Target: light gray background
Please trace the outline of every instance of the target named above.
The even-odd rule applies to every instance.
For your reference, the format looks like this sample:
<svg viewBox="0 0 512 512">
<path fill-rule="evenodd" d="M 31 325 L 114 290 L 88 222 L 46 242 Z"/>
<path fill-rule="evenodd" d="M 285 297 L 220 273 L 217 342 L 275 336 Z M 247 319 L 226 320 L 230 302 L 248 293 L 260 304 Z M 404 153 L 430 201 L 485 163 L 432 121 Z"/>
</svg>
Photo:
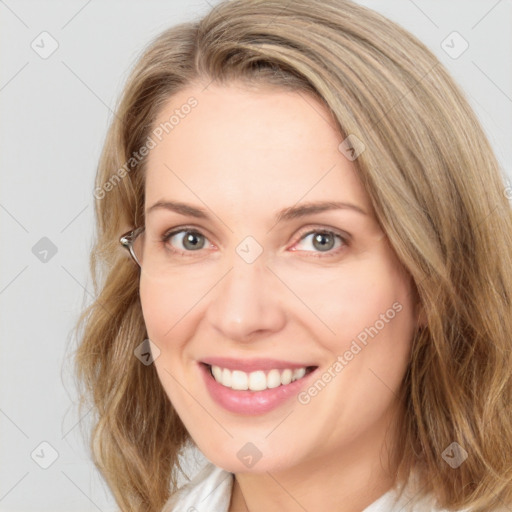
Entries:
<svg viewBox="0 0 512 512">
<path fill-rule="evenodd" d="M 109 511 L 117 509 L 104 482 L 90 461 L 87 448 L 83 444 L 78 423 L 87 424 L 87 417 L 80 419 L 73 405 L 75 398 L 67 357 L 74 346 L 70 333 L 83 303 L 90 300 L 92 288 L 88 272 L 88 254 L 93 236 L 93 182 L 98 157 L 115 102 L 134 59 L 154 36 L 169 26 L 202 15 L 210 8 L 206 0 L 181 1 L 30 1 L 0 0 L 0 99 L 1 105 L 0 200 L 1 254 L 0 277 L 1 350 L 0 389 L 0 511 Z M 428 45 L 461 84 L 484 126 L 508 179 L 512 177 L 512 0 L 360 0 L 363 4 L 375 9 L 403 25 Z M 467 50 L 455 60 L 440 45 L 455 30 L 470 44 Z M 41 54 L 50 50 L 53 38 L 59 44 L 55 52 L 44 59 L 31 47 L 32 43 Z M 43 236 L 51 240 L 57 252 L 44 254 Z M 460 43 L 451 36 L 446 42 L 456 51 Z M 56 458 L 46 470 L 41 467 Z M 44 30 L 52 36 L 39 36 Z"/>
</svg>

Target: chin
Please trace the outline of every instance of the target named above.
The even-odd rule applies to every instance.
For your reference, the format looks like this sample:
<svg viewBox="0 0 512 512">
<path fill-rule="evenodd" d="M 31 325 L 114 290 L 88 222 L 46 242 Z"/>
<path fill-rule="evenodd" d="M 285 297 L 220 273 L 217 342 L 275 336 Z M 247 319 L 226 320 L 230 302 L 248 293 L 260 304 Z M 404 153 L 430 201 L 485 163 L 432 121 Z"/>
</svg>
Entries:
<svg viewBox="0 0 512 512">
<path fill-rule="evenodd" d="M 295 457 L 291 457 L 285 453 L 279 453 L 267 445 L 259 448 L 256 443 L 235 441 L 231 440 L 229 443 L 225 444 L 222 452 L 217 451 L 212 451 L 210 446 L 208 450 L 202 450 L 200 444 L 197 445 L 207 459 L 217 466 L 231 473 L 251 473 L 256 474 L 270 472 L 279 472 L 289 469 L 299 463 Z"/>
</svg>

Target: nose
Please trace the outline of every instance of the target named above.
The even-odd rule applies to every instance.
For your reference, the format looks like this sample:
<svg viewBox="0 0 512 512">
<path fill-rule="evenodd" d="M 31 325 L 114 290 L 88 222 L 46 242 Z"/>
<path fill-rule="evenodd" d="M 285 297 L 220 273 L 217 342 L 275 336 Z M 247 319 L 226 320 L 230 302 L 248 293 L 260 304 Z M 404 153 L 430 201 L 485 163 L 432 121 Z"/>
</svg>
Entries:
<svg viewBox="0 0 512 512">
<path fill-rule="evenodd" d="M 267 266 L 262 256 L 252 263 L 248 263 L 235 254 L 232 261 L 231 269 L 214 288 L 215 292 L 211 297 L 206 315 L 208 322 L 224 338 L 242 342 L 251 342 L 257 337 L 263 337 L 279 330 L 285 325 L 286 319 L 279 280 Z"/>
</svg>

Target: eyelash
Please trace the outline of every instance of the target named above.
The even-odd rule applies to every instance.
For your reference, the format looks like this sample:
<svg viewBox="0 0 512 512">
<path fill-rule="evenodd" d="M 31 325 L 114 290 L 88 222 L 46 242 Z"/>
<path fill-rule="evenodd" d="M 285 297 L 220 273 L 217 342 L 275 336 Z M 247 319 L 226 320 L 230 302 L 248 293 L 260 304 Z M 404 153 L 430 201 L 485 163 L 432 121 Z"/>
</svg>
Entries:
<svg viewBox="0 0 512 512">
<path fill-rule="evenodd" d="M 325 252 L 315 251 L 307 257 L 332 257 L 338 255 L 343 250 L 350 245 L 348 236 L 337 231 L 318 227 L 300 233 L 298 240 L 294 245 L 298 243 L 311 234 L 326 234 L 334 236 L 340 239 L 342 243 L 342 246 Z M 192 226 L 184 226 L 165 233 L 161 238 L 161 241 L 170 252 L 187 257 L 191 257 L 195 256 L 194 252 L 201 252 L 201 250 L 193 251 L 185 251 L 176 249 L 168 246 L 169 240 L 175 235 L 185 232 L 197 234 L 202 236 L 207 240 L 209 239 L 196 228 Z M 310 251 L 299 251 L 302 252 L 312 252 Z"/>
</svg>

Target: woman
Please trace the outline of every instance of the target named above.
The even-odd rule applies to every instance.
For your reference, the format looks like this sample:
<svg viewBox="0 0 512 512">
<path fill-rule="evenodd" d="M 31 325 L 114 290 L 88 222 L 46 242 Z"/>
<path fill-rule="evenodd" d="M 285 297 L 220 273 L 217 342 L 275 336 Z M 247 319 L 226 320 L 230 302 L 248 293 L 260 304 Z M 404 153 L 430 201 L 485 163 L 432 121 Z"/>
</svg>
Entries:
<svg viewBox="0 0 512 512">
<path fill-rule="evenodd" d="M 473 111 L 440 62 L 414 37 L 379 14 L 345 0 L 310 1 L 238 0 L 220 4 L 199 22 L 175 26 L 158 37 L 139 60 L 128 81 L 104 147 L 95 188 L 98 237 L 91 261 L 98 297 L 81 318 L 82 338 L 76 357 L 78 377 L 98 416 L 91 443 L 95 461 L 123 511 L 292 511 L 505 510 L 512 506 L 511 317 L 512 219 L 497 161 Z M 193 482 L 176 491 L 181 457 L 190 446 L 196 446 L 209 461 Z"/>
</svg>

